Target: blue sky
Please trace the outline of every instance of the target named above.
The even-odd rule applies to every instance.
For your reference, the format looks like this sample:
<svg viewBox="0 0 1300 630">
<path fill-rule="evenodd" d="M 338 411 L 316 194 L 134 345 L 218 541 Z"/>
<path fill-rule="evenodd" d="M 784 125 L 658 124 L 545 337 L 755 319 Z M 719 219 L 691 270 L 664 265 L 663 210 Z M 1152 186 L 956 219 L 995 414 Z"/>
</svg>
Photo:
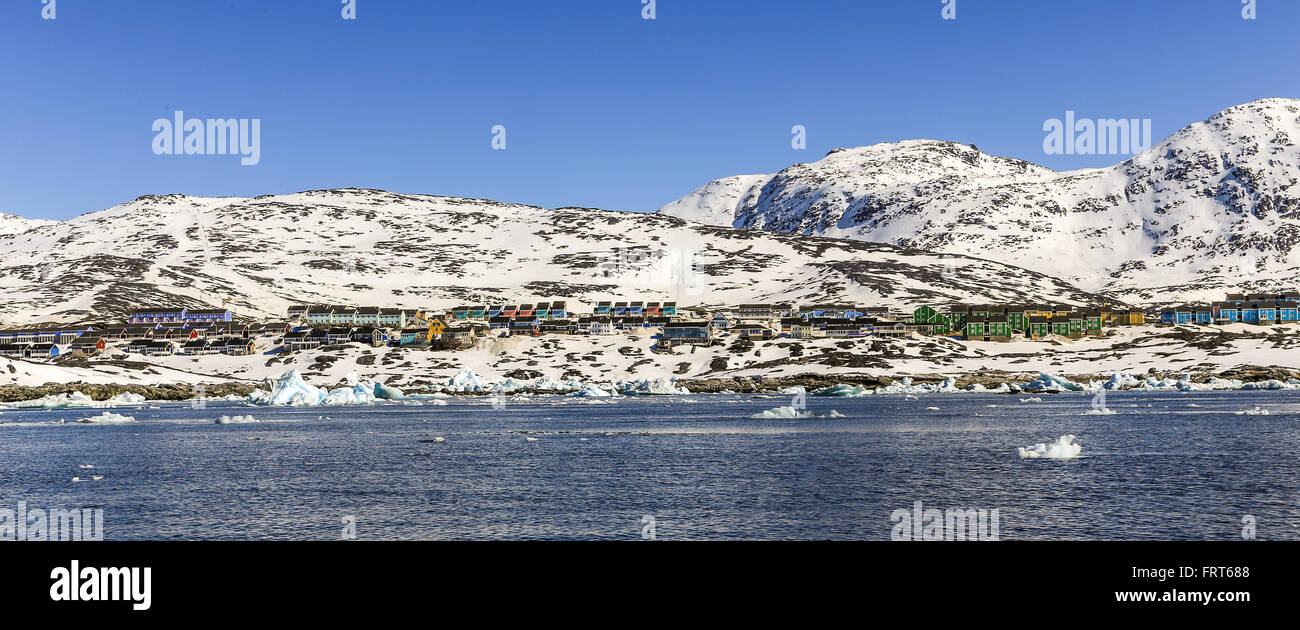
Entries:
<svg viewBox="0 0 1300 630">
<path fill-rule="evenodd" d="M 0 210 L 30 217 L 65 218 L 118 204 L 144 194 L 253 195 L 339 187 L 364 187 L 538 204 L 650 211 L 715 178 L 741 173 L 774 172 L 795 162 L 815 162 L 831 148 L 913 138 L 954 140 L 1060 169 L 1110 164 L 1116 156 L 1044 156 L 1042 123 L 1074 109 L 1081 118 L 1151 118 L 1154 140 L 1232 105 L 1268 96 L 1300 97 L 1300 1 L 1257 0 L 1257 20 L 1241 19 L 1242 0 L 957 0 L 957 20 L 941 20 L 942 0 L 657 0 L 655 21 L 643 20 L 641 0 L 356 0 L 357 20 L 342 20 L 340 0 L 56 0 L 56 20 L 41 20 L 42 0 L 5 0 L 0 12 Z M 261 163 L 242 167 L 237 156 L 154 155 L 152 124 L 179 109 L 198 118 L 260 118 Z M 791 148 L 791 126 L 807 127 L 807 150 Z M 491 128 L 506 127 L 506 151 L 493 151 Z"/>
</svg>

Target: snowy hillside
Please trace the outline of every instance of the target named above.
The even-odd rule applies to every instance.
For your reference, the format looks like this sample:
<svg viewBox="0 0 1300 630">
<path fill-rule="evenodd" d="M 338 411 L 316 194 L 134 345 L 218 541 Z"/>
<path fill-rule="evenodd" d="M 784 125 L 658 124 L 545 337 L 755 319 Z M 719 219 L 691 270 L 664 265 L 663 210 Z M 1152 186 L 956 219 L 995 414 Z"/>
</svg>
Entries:
<svg viewBox="0 0 1300 630">
<path fill-rule="evenodd" d="M 847 301 L 888 305 L 996 299 L 1088 303 L 1098 299 L 1045 275 L 978 259 L 942 256 L 878 244 L 706 226 L 663 215 L 572 208 L 548 209 L 486 201 L 349 189 L 249 198 L 144 197 L 113 208 L 39 226 L 17 235 L 0 236 L 0 324 L 121 318 L 131 307 L 164 304 L 226 306 L 245 317 L 282 317 L 292 302 L 371 304 L 411 307 L 448 307 L 467 302 L 503 302 L 568 299 L 574 311 L 603 299 L 676 300 L 680 305 L 733 304 L 756 301 Z"/>
<path fill-rule="evenodd" d="M 1058 172 L 1023 161 L 987 155 L 972 146 L 926 139 L 835 150 L 816 163 L 794 165 L 774 175 L 747 175 L 718 180 L 659 210 L 663 214 L 718 225 L 851 238 L 950 253 L 976 255 L 1058 276 L 1090 291 L 1111 292 L 1136 303 L 1221 299 L 1225 291 L 1289 288 L 1300 282 L 1300 146 L 1300 100 L 1270 98 L 1237 106 L 1183 129 L 1138 156 L 1108 168 Z"/>
<path fill-rule="evenodd" d="M 673 377 L 681 379 L 786 378 L 805 376 L 834 379 L 967 376 L 999 371 L 1031 379 L 1041 372 L 1106 377 L 1119 371 L 1145 376 L 1151 369 L 1163 374 L 1218 374 L 1236 379 L 1245 366 L 1277 367 L 1295 371 L 1300 343 L 1293 326 L 1263 328 L 1240 323 L 1225 326 L 1138 327 L 1115 329 L 1113 336 L 1075 340 L 990 342 L 916 336 L 901 338 L 743 340 L 733 336 L 722 336 L 720 345 L 657 351 L 649 329 L 628 334 L 485 338 L 468 351 L 442 352 L 413 348 L 376 348 L 354 344 L 269 356 L 261 353 L 274 347 L 274 338 L 257 338 L 258 354 L 247 356 L 143 356 L 124 353 L 120 345 L 94 358 L 65 357 L 51 360 L 26 360 L 0 357 L 0 386 L 39 386 L 50 383 L 126 384 L 255 383 L 295 368 L 315 384 L 340 385 L 351 371 L 365 378 L 405 388 L 433 388 L 470 369 L 486 383 L 543 378 L 558 380 L 573 378 L 595 383 Z"/>
<path fill-rule="evenodd" d="M 0 213 L 0 235 L 17 234 L 42 225 L 53 223 L 52 221 L 39 219 L 28 219 L 12 214 Z"/>
</svg>

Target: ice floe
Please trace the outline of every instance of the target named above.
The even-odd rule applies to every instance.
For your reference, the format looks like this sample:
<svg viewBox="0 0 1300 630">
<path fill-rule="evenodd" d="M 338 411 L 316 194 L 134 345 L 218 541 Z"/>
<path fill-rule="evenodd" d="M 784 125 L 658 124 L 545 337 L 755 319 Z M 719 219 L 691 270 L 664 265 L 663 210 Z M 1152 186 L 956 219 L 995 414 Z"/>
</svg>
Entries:
<svg viewBox="0 0 1300 630">
<path fill-rule="evenodd" d="M 360 405 L 392 400 L 420 399 L 425 397 L 417 395 L 406 395 L 398 388 L 371 381 L 360 381 L 355 372 L 347 375 L 348 386 L 330 390 L 314 386 L 306 382 L 297 370 L 289 370 L 278 378 L 268 378 L 265 382 L 267 389 L 256 389 L 246 398 L 249 403 L 257 405 L 305 405 L 309 406 L 324 405 Z"/>
<path fill-rule="evenodd" d="M 135 418 L 130 416 L 122 415 L 105 411 L 101 415 L 88 417 L 77 420 L 78 423 L 89 424 L 115 424 L 132 423 L 137 422 Z"/>
<path fill-rule="evenodd" d="M 1040 443 L 1027 448 L 1018 446 L 1017 451 L 1020 458 L 1068 459 L 1078 457 L 1082 449 L 1081 445 L 1073 443 L 1077 436 L 1067 434 L 1060 437 L 1050 444 Z"/>
<path fill-rule="evenodd" d="M 1234 415 L 1250 415 L 1254 416 L 1263 415 L 1270 415 L 1269 411 L 1258 406 L 1255 406 L 1251 409 L 1240 411 L 1235 412 Z"/>
<path fill-rule="evenodd" d="M 752 415 L 751 418 L 762 419 L 784 419 L 807 418 L 842 418 L 846 416 L 832 409 L 829 414 L 817 414 L 809 410 L 801 410 L 797 409 L 792 406 L 781 406 Z"/>
<path fill-rule="evenodd" d="M 238 424 L 255 423 L 260 422 L 251 415 L 239 415 L 231 416 L 223 415 L 215 420 L 215 424 Z"/>
</svg>

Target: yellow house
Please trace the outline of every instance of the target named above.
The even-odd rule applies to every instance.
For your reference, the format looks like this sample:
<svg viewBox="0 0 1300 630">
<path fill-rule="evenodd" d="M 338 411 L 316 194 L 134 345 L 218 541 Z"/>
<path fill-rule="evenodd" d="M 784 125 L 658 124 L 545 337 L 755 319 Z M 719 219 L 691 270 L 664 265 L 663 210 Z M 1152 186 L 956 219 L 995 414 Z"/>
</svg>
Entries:
<svg viewBox="0 0 1300 630">
<path fill-rule="evenodd" d="M 444 321 L 441 317 L 433 316 L 428 318 L 430 335 L 433 336 L 440 336 L 445 332 L 446 328 Z"/>
</svg>

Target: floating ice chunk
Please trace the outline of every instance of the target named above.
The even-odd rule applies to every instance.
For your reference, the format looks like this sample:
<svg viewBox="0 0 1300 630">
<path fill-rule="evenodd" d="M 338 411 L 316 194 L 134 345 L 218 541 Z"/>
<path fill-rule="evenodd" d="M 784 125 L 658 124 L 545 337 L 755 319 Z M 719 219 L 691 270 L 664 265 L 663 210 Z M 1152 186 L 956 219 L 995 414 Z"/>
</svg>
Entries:
<svg viewBox="0 0 1300 630">
<path fill-rule="evenodd" d="M 832 386 L 816 390 L 811 394 L 815 396 L 838 397 L 857 397 L 874 395 L 875 391 L 860 385 L 837 384 Z"/>
<path fill-rule="evenodd" d="M 806 418 L 840 418 L 846 417 L 833 409 L 830 413 L 824 415 L 815 413 L 809 410 L 800 410 L 796 409 L 792 406 L 781 406 L 752 415 L 751 418 L 762 419 L 783 419 Z"/>
<path fill-rule="evenodd" d="M 444 391 L 459 392 L 478 392 L 485 391 L 487 387 L 472 370 L 465 369 L 459 372 L 448 380 L 443 387 Z"/>
<path fill-rule="evenodd" d="M 1090 409 L 1083 414 L 1085 415 L 1113 415 L 1117 413 L 1117 412 L 1108 408 L 1103 407 L 1099 408 Z"/>
<path fill-rule="evenodd" d="M 223 415 L 215 420 L 215 424 L 234 424 L 255 423 L 260 422 L 251 415 L 239 415 L 231 416 Z"/>
<path fill-rule="evenodd" d="M 1019 399 L 1019 402 L 1024 403 L 1037 402 L 1041 402 L 1043 401 L 1041 397 L 1030 397 L 1028 398 L 1023 398 Z"/>
<path fill-rule="evenodd" d="M 407 397 L 399 390 L 373 382 L 359 382 L 354 372 L 347 375 L 349 386 L 328 390 L 311 385 L 305 381 L 297 370 L 289 370 L 277 379 L 266 379 L 267 390 L 258 389 L 248 396 L 248 403 L 259 405 L 348 405 L 369 404 L 388 397 L 396 396 Z M 375 395 L 378 390 L 383 396 Z"/>
<path fill-rule="evenodd" d="M 1054 391 L 1058 392 L 1069 391 L 1083 391 L 1088 388 L 1083 384 L 1072 381 L 1063 377 L 1050 374 L 1044 372 L 1039 374 L 1038 378 L 1025 385 L 1023 389 L 1030 391 Z"/>
<path fill-rule="evenodd" d="M 940 410 L 940 408 L 938 407 L 931 406 L 924 409 L 929 410 Z"/>
<path fill-rule="evenodd" d="M 803 393 L 807 392 L 803 386 L 791 386 L 777 391 L 781 394 L 791 395 Z"/>
<path fill-rule="evenodd" d="M 1071 434 L 1060 436 L 1055 442 L 1048 444 L 1040 443 L 1027 448 L 1018 446 L 1017 451 L 1020 458 L 1034 458 L 1067 459 L 1078 457 L 1082 449 L 1081 445 L 1072 443 L 1077 437 Z"/>
<path fill-rule="evenodd" d="M 128 416 L 112 413 L 105 411 L 99 416 L 93 416 L 80 419 L 76 422 L 88 424 L 119 424 L 136 422 L 135 418 Z"/>
<path fill-rule="evenodd" d="M 105 403 L 109 405 L 136 405 L 146 403 L 146 398 L 142 395 L 137 394 L 130 392 L 122 392 L 107 399 Z"/>
<path fill-rule="evenodd" d="M 536 442 L 540 439 L 538 438 L 530 437 L 526 437 L 526 441 L 529 442 Z"/>
<path fill-rule="evenodd" d="M 84 469 L 93 469 L 95 465 L 87 464 L 85 465 L 80 465 L 79 468 Z"/>
<path fill-rule="evenodd" d="M 676 377 L 661 377 L 654 379 L 645 378 L 632 381 L 625 381 L 617 384 L 618 391 L 626 395 L 684 395 L 692 393 L 685 387 L 676 386 Z"/>
<path fill-rule="evenodd" d="M 618 396 L 617 392 L 613 391 L 608 391 L 596 385 L 589 385 L 584 388 L 576 392 L 571 393 L 566 395 L 571 397 L 592 398 L 606 398 Z"/>
<path fill-rule="evenodd" d="M 1251 409 L 1235 412 L 1235 415 L 1250 415 L 1254 416 L 1265 415 L 1270 415 L 1269 411 L 1258 406 L 1255 406 Z"/>
</svg>

